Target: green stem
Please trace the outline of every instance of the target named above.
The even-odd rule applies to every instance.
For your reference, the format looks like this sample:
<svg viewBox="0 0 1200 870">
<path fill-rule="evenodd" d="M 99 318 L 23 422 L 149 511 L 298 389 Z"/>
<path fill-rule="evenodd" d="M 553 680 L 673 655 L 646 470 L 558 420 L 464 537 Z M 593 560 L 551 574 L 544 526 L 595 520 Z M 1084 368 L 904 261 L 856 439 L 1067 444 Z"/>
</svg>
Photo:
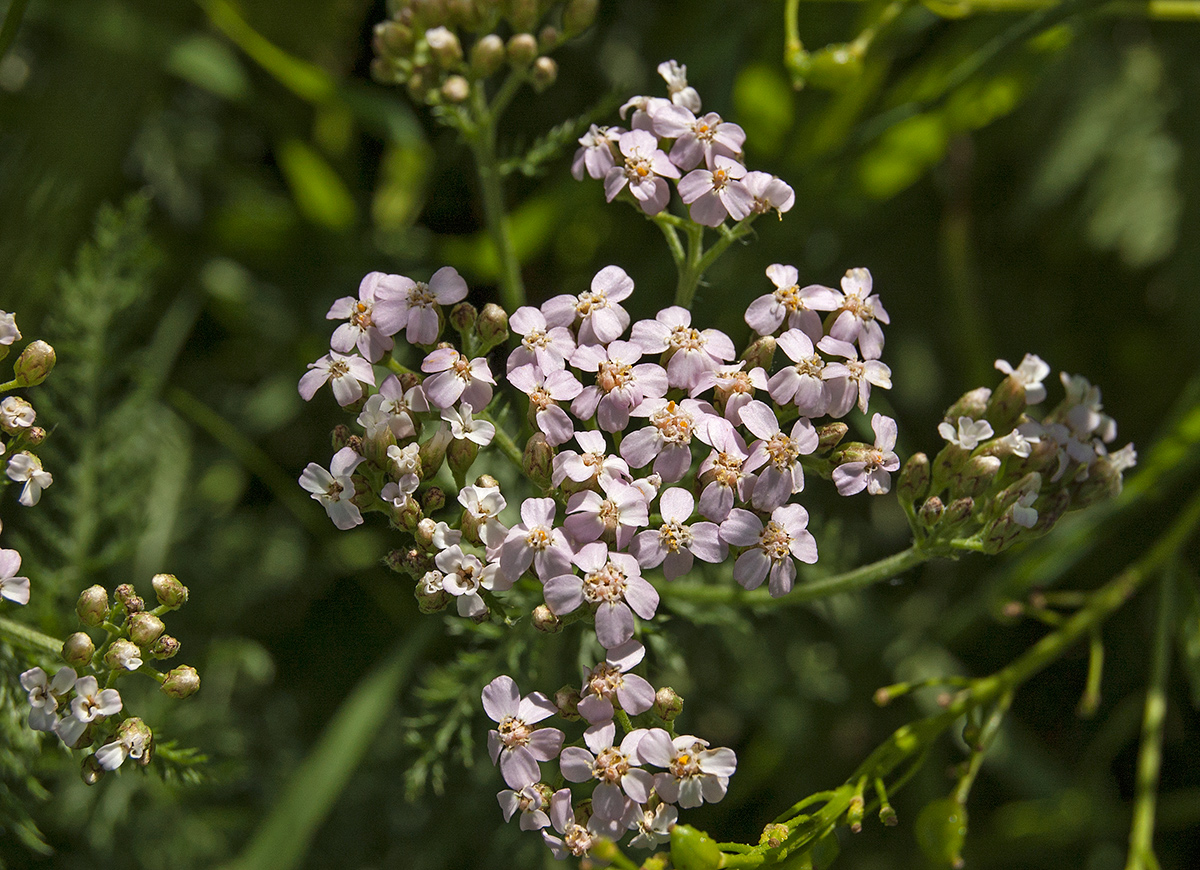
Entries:
<svg viewBox="0 0 1200 870">
<path fill-rule="evenodd" d="M 1099 5 L 1099 11 L 1115 15 L 1133 17 L 1143 17 L 1160 20 L 1200 20 L 1200 3 L 1195 0 L 1152 0 L 1140 2 L 1136 0 L 1120 0 Z M 938 15 L 953 8 L 956 17 L 962 14 L 987 13 L 1011 14 L 1044 10 L 1059 5 L 1062 0 L 971 0 L 971 3 L 952 3 L 932 4 L 926 7 Z M 791 37 L 794 28 L 795 12 L 799 0 L 789 0 L 785 10 L 785 23 L 788 35 L 787 49 L 791 49 Z M 847 2 L 864 3 L 868 0 L 841 0 Z"/>
<path fill-rule="evenodd" d="M 0 616 L 0 638 L 8 643 L 57 657 L 62 653 L 62 642 L 50 636 L 22 624 Z"/>
<path fill-rule="evenodd" d="M 718 228 L 720 237 L 709 249 L 703 250 L 703 226 L 690 222 L 683 225 L 688 237 L 688 248 L 684 264 L 680 271 L 675 300 L 675 304 L 690 310 L 697 288 L 705 273 L 728 248 L 732 243 L 744 237 L 750 233 L 752 223 L 757 218 L 758 214 L 751 214 L 732 227 L 723 224 Z"/>
<path fill-rule="evenodd" d="M 1126 870 L 1146 870 L 1159 866 L 1153 851 L 1153 836 L 1163 737 L 1163 726 L 1166 709 L 1166 688 L 1170 659 L 1170 643 L 1173 632 L 1175 574 L 1167 570 L 1160 581 L 1160 596 L 1149 682 L 1144 710 L 1141 741 L 1138 758 L 1136 778 L 1136 791 Z"/>
<path fill-rule="evenodd" d="M 855 590 L 893 578 L 931 558 L 935 555 L 919 549 L 915 546 L 878 561 L 849 571 L 796 586 L 791 593 L 779 598 L 771 598 L 766 587 L 748 591 L 738 586 L 723 585 L 719 586 L 685 582 L 661 582 L 656 584 L 656 588 L 663 599 L 710 605 L 785 606 L 799 604 L 836 594 Z"/>
<path fill-rule="evenodd" d="M 478 419 L 484 420 L 492 424 L 496 430 L 492 443 L 496 445 L 509 461 L 513 463 L 518 470 L 524 471 L 523 452 L 508 434 L 502 428 L 493 417 L 485 411 L 481 411 L 473 415 Z"/>
<path fill-rule="evenodd" d="M 679 237 L 678 228 L 681 223 L 678 218 L 666 212 L 661 212 L 653 218 L 654 223 L 659 227 L 663 234 L 677 269 L 681 271 L 685 267 L 687 256 Z"/>
</svg>

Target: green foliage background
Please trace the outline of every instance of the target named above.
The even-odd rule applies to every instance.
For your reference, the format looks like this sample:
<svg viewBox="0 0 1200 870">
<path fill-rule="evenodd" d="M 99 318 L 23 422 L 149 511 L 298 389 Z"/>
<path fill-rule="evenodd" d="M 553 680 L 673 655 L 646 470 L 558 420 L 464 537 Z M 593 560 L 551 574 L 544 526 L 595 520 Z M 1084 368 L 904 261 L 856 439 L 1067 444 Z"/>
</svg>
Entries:
<svg viewBox="0 0 1200 870">
<path fill-rule="evenodd" d="M 245 0 L 238 7 L 253 31 L 229 28 L 225 4 L 122 0 L 32 0 L 0 70 L 0 308 L 16 312 L 24 335 L 54 343 L 60 363 L 36 407 L 53 430 L 44 457 L 57 482 L 35 512 L 4 504 L 4 542 L 23 552 L 34 600 L 17 618 L 65 637 L 75 596 L 88 584 L 146 583 L 155 571 L 177 572 L 193 596 L 170 625 L 205 681 L 200 695 L 182 704 L 128 690 L 158 734 L 204 752 L 206 764 L 124 772 L 88 789 L 65 752 L 27 731 L 17 673 L 40 662 L 0 644 L 0 866 L 15 868 L 535 867 L 550 860 L 537 837 L 503 826 L 493 797 L 501 781 L 484 757 L 478 689 L 505 666 L 490 629 L 442 631 L 440 617 L 419 617 L 409 586 L 379 564 L 389 540 L 377 523 L 339 534 L 294 482 L 307 461 L 326 462 L 336 413 L 325 394 L 307 407 L 295 392 L 300 373 L 327 348 L 326 308 L 371 269 L 425 276 L 444 263 L 458 267 L 480 302 L 494 297 L 498 263 L 483 231 L 470 155 L 402 94 L 369 81 L 370 27 L 385 15 L 383 3 Z M 762 270 L 774 261 L 795 264 L 806 281 L 834 283 L 848 266 L 868 266 L 892 319 L 887 348 L 902 455 L 937 447 L 936 422 L 961 391 L 996 380 L 991 361 L 1034 352 L 1103 386 L 1105 405 L 1151 470 L 1116 508 L 1074 521 L 1026 552 L 931 565 L 886 588 L 762 614 L 680 610 L 653 652 L 687 702 L 687 727 L 739 752 L 739 771 L 726 801 L 687 814 L 687 821 L 724 839 L 756 840 L 762 825 L 803 795 L 836 785 L 894 727 L 932 707 L 932 693 L 876 709 L 873 689 L 912 676 L 988 673 L 1013 658 L 1045 629 L 1000 618 L 1002 602 L 1043 583 L 1090 589 L 1139 554 L 1195 482 L 1200 413 L 1200 104 L 1199 23 L 1149 20 L 1140 6 L 1079 5 L 1027 33 L 1028 12 L 983 12 L 954 20 L 913 4 L 840 90 L 792 89 L 783 61 L 783 3 L 603 1 L 597 27 L 559 53 L 560 79 L 545 95 L 520 100 L 501 135 L 511 156 L 568 117 L 615 120 L 615 106 L 632 93 L 661 93 L 654 65 L 676 57 L 709 107 L 746 128 L 748 161 L 795 186 L 796 208 L 719 261 L 696 303 L 697 320 L 745 338 L 744 307 L 769 287 Z M 1102 706 L 1090 721 L 1074 715 L 1087 664 L 1085 649 L 1026 686 L 970 800 L 969 867 L 1122 867 L 1154 609 L 1145 595 L 1109 624 Z M 618 262 L 636 280 L 635 319 L 669 302 L 676 279 L 654 227 L 569 176 L 570 147 L 507 182 L 526 284 L 535 300 L 583 288 L 600 266 Z M 1171 676 L 1158 839 L 1162 867 L 1192 867 L 1199 850 L 1200 617 L 1193 559 L 1184 561 L 1178 656 Z M 908 528 L 891 500 L 838 499 L 816 482 L 805 492 L 825 566 L 836 571 L 905 547 Z M 843 836 L 840 866 L 870 870 L 927 866 L 912 829 L 920 807 L 948 793 L 960 744 L 947 738 L 895 802 L 901 826 Z M 809 47 L 851 40 L 880 10 L 868 2 L 802 3 L 799 28 Z M 579 678 L 552 638 L 521 688 L 551 690 Z"/>
</svg>

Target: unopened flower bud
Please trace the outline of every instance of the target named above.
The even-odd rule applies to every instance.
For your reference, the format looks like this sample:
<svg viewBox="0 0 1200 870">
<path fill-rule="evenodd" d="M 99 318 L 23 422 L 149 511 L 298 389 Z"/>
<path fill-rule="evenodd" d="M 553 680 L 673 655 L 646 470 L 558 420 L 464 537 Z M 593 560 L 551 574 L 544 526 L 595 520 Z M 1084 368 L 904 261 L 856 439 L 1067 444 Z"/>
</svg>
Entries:
<svg viewBox="0 0 1200 870">
<path fill-rule="evenodd" d="M 516 33 L 507 42 L 506 51 L 508 62 L 513 68 L 523 69 L 529 66 L 537 55 L 538 48 L 536 39 L 531 33 Z"/>
<path fill-rule="evenodd" d="M 453 103 L 461 103 L 468 99 L 470 95 L 470 84 L 465 77 L 458 75 L 451 75 L 446 79 L 441 88 L 442 97 L 448 102 Z"/>
<path fill-rule="evenodd" d="M 816 50 L 806 55 L 802 62 L 805 81 L 815 87 L 830 90 L 840 90 L 851 85 L 861 77 L 863 69 L 863 51 L 851 45 L 843 44 L 833 44 Z"/>
<path fill-rule="evenodd" d="M 443 26 L 426 31 L 425 38 L 435 62 L 443 69 L 447 70 L 452 68 L 462 59 L 463 55 L 461 44 L 456 34 L 447 28 Z"/>
<path fill-rule="evenodd" d="M 451 596 L 443 587 L 444 575 L 439 570 L 429 570 L 423 574 L 417 583 L 414 592 L 420 612 L 428 614 L 443 610 L 447 605 Z"/>
<path fill-rule="evenodd" d="M 740 358 L 746 362 L 746 368 L 750 370 L 756 367 L 761 367 L 766 371 L 770 371 L 777 346 L 776 339 L 768 334 L 757 339 L 748 346 Z"/>
<path fill-rule="evenodd" d="M 991 389 L 984 387 L 980 387 L 964 394 L 946 411 L 946 420 L 954 421 L 963 416 L 978 420 L 983 419 L 991 396 Z"/>
<path fill-rule="evenodd" d="M 128 640 L 120 639 L 113 642 L 105 654 L 103 660 L 106 666 L 113 670 L 135 670 L 142 665 L 141 652 L 137 645 Z"/>
<path fill-rule="evenodd" d="M 38 446 L 44 441 L 47 434 L 45 429 L 39 426 L 32 426 L 26 431 L 25 440 L 28 445 L 34 447 Z"/>
<path fill-rule="evenodd" d="M 354 493 L 349 499 L 350 503 L 362 510 L 372 509 L 379 505 L 379 495 L 372 490 L 370 480 L 364 475 L 355 473 L 351 475 L 350 480 Z M 361 456 L 363 452 L 357 451 Z"/>
<path fill-rule="evenodd" d="M 988 455 L 974 456 L 968 461 L 956 483 L 955 494 L 977 497 L 990 487 L 1001 467 L 1002 461 L 997 457 Z"/>
<path fill-rule="evenodd" d="M 942 521 L 948 526 L 954 526 L 966 520 L 971 514 L 974 508 L 974 500 L 969 497 L 963 497 L 955 500 L 948 505 Z"/>
<path fill-rule="evenodd" d="M 174 657 L 178 652 L 181 646 L 180 641 L 170 635 L 162 634 L 155 642 L 151 648 L 150 653 L 157 660 L 165 660 Z"/>
<path fill-rule="evenodd" d="M 470 57 L 472 72 L 481 77 L 486 77 L 496 72 L 505 61 L 505 45 L 501 37 L 495 34 L 487 34 L 479 39 L 472 48 Z"/>
<path fill-rule="evenodd" d="M 596 18 L 599 0 L 569 0 L 562 14 L 562 23 L 565 33 L 569 36 L 577 35 L 592 26 Z"/>
<path fill-rule="evenodd" d="M 68 636 L 62 647 L 61 656 L 66 663 L 76 668 L 81 668 L 90 663 L 95 651 L 95 646 L 90 636 L 84 632 L 77 632 Z"/>
<path fill-rule="evenodd" d="M 152 755 L 153 734 L 151 730 L 140 718 L 134 717 L 122 721 L 117 733 L 117 739 L 128 747 L 132 747 L 129 752 L 129 757 L 133 759 L 141 766 L 146 766 L 150 763 Z"/>
<path fill-rule="evenodd" d="M 457 479 L 464 476 L 478 455 L 479 445 L 473 441 L 465 439 L 455 439 L 447 449 L 447 458 L 450 469 Z"/>
<path fill-rule="evenodd" d="M 1001 383 L 992 394 L 986 409 L 986 417 L 997 433 L 1008 432 L 1017 425 L 1026 407 L 1026 392 L 1024 383 L 1011 373 Z"/>
<path fill-rule="evenodd" d="M 1059 490 L 1039 498 L 1038 517 L 1032 531 L 1038 534 L 1042 534 L 1050 530 L 1071 507 L 1082 507 L 1076 504 L 1070 493 L 1064 490 Z"/>
<path fill-rule="evenodd" d="M 118 602 L 122 605 L 128 614 L 138 613 L 144 610 L 144 600 L 136 594 L 134 587 L 130 584 L 120 584 L 114 591 L 114 596 Z"/>
<path fill-rule="evenodd" d="M 165 631 L 165 625 L 159 617 L 147 612 L 132 614 L 127 621 L 126 626 L 131 640 L 139 646 L 144 647 L 153 643 Z"/>
<path fill-rule="evenodd" d="M 107 591 L 101 586 L 95 585 L 86 589 L 81 593 L 77 603 L 76 610 L 81 623 L 87 626 L 98 626 L 106 619 L 109 613 L 109 599 Z"/>
<path fill-rule="evenodd" d="M 962 472 L 970 456 L 970 452 L 953 443 L 947 443 L 935 457 L 932 466 L 932 480 L 929 492 L 939 493 L 957 479 Z"/>
<path fill-rule="evenodd" d="M 930 461 L 925 453 L 917 453 L 910 457 L 903 466 L 897 483 L 897 494 L 901 501 L 911 505 L 925 496 L 930 482 Z"/>
<path fill-rule="evenodd" d="M 474 330 L 478 316 L 478 310 L 469 302 L 460 302 L 450 310 L 449 321 L 454 328 L 462 335 Z"/>
<path fill-rule="evenodd" d="M 431 514 L 441 509 L 446 503 L 446 495 L 444 490 L 438 486 L 430 486 L 422 498 L 422 508 L 425 514 Z"/>
<path fill-rule="evenodd" d="M 846 435 L 849 427 L 845 423 L 835 422 L 817 427 L 818 445 L 815 454 L 823 454 L 834 449 Z"/>
<path fill-rule="evenodd" d="M 508 322 L 508 317 L 503 308 L 493 303 L 488 303 L 483 308 L 476 323 L 476 332 L 480 339 L 482 346 L 479 353 L 483 354 L 507 339 L 509 335 Z"/>
<path fill-rule="evenodd" d="M 420 522 L 424 519 L 420 504 L 414 498 L 408 497 L 400 508 L 393 510 L 393 520 L 397 526 L 408 531 L 414 531 Z"/>
<path fill-rule="evenodd" d="M 418 542 L 425 547 L 431 547 L 433 536 L 436 530 L 437 522 L 430 518 L 423 518 L 418 523 L 415 530 L 415 536 Z"/>
<path fill-rule="evenodd" d="M 931 529 L 939 523 L 944 513 L 944 506 L 942 500 L 936 495 L 925 500 L 918 512 L 919 519 L 924 526 Z"/>
<path fill-rule="evenodd" d="M 489 474 L 482 474 L 475 480 L 475 486 L 482 488 L 499 488 L 500 484 L 498 480 L 493 476 Z"/>
<path fill-rule="evenodd" d="M 170 697 L 177 699 L 184 699 L 194 694 L 200 687 L 200 679 L 198 673 L 192 666 L 182 665 L 170 670 L 161 686 L 162 692 Z"/>
<path fill-rule="evenodd" d="M 339 423 L 332 431 L 331 436 L 331 441 L 334 451 L 339 450 L 349 445 L 350 440 L 352 433 L 348 426 Z"/>
<path fill-rule="evenodd" d="M 663 687 L 656 692 L 654 706 L 655 715 L 665 722 L 672 722 L 683 710 L 683 699 L 672 687 Z"/>
<path fill-rule="evenodd" d="M 540 30 L 538 34 L 538 40 L 539 50 L 543 52 L 548 52 L 552 50 L 556 47 L 561 35 L 558 29 L 552 25 L 547 25 Z"/>
<path fill-rule="evenodd" d="M 422 471 L 420 477 L 424 480 L 428 480 L 434 477 L 440 468 L 444 460 L 447 447 L 453 440 L 452 432 L 443 423 L 431 437 L 418 448 Z"/>
<path fill-rule="evenodd" d="M 560 716 L 569 721 L 575 721 L 581 718 L 578 712 L 578 705 L 581 700 L 581 695 L 577 688 L 570 686 L 565 686 L 554 693 L 554 701 Z"/>
<path fill-rule="evenodd" d="M 86 756 L 81 765 L 81 777 L 84 783 L 89 786 L 95 785 L 101 778 L 105 772 L 104 768 L 98 762 L 94 754 Z"/>
<path fill-rule="evenodd" d="M 35 386 L 43 382 L 53 369 L 56 361 L 55 351 L 49 344 L 41 340 L 36 340 L 28 345 L 14 363 L 14 373 L 17 387 L 24 387 Z"/>
<path fill-rule="evenodd" d="M 414 46 L 414 40 L 412 30 L 404 25 L 395 21 L 388 20 L 375 25 L 373 32 L 373 47 L 377 55 L 389 55 L 401 57 L 410 54 Z"/>
<path fill-rule="evenodd" d="M 508 0 L 508 16 L 514 28 L 518 30 L 532 30 L 536 25 L 540 17 L 539 0 Z"/>
<path fill-rule="evenodd" d="M 188 589 L 172 574 L 161 573 L 154 575 L 151 581 L 159 604 L 175 611 L 188 601 Z"/>
<path fill-rule="evenodd" d="M 534 62 L 532 69 L 531 80 L 534 91 L 540 93 L 550 87 L 556 81 L 558 70 L 557 63 L 550 57 L 544 55 L 538 57 Z"/>
<path fill-rule="evenodd" d="M 1089 466 L 1088 477 L 1071 487 L 1071 499 L 1077 509 L 1118 496 L 1123 488 L 1122 466 L 1112 461 L 1109 456 L 1100 456 Z"/>
<path fill-rule="evenodd" d="M 522 465 L 525 472 L 535 484 L 545 489 L 550 486 L 554 454 L 554 450 L 543 433 L 538 432 L 533 434 L 527 443 L 523 455 Z"/>
<path fill-rule="evenodd" d="M 532 613 L 532 623 L 535 629 L 544 633 L 556 633 L 562 630 L 562 621 L 551 611 L 549 607 L 543 604 L 535 607 Z"/>
<path fill-rule="evenodd" d="M 28 401 L 20 397 L 10 396 L 4 399 L 3 403 L 0 407 L 3 411 L 0 415 L 0 429 L 11 435 L 23 434 L 28 430 L 36 416 L 32 406 Z"/>
</svg>

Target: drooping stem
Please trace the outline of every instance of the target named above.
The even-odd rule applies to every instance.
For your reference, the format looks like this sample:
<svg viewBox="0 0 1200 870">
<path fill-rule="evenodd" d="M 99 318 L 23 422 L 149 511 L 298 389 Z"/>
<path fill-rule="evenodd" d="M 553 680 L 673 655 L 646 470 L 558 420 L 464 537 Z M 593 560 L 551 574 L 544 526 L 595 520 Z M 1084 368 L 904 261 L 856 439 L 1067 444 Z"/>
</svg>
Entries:
<svg viewBox="0 0 1200 870">
<path fill-rule="evenodd" d="M 1153 852 L 1153 836 L 1161 758 L 1163 727 L 1166 709 L 1166 687 L 1170 658 L 1170 643 L 1173 631 L 1175 572 L 1167 571 L 1160 582 L 1160 596 L 1149 682 L 1145 703 L 1136 777 L 1136 791 L 1126 870 L 1150 870 L 1159 866 Z"/>
</svg>

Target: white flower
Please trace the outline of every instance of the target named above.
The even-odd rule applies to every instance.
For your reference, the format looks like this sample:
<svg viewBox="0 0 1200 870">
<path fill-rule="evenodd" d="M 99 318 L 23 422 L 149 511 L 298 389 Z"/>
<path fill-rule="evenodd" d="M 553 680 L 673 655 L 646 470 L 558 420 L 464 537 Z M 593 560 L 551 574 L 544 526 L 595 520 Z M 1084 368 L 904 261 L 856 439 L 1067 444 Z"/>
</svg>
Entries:
<svg viewBox="0 0 1200 870">
<path fill-rule="evenodd" d="M 316 463 L 309 463 L 299 479 L 300 486 L 310 492 L 313 498 L 321 503 L 338 529 L 347 530 L 363 522 L 360 509 L 351 502 L 355 492 L 351 476 L 355 468 L 364 460 L 350 447 L 344 447 L 334 455 L 329 472 Z"/>
<path fill-rule="evenodd" d="M 27 451 L 23 451 L 10 458 L 7 468 L 7 474 L 10 479 L 16 482 L 24 482 L 25 485 L 18 500 L 23 506 L 35 506 L 40 499 L 42 490 L 49 487 L 53 482 L 52 474 L 43 470 L 40 459 Z"/>
<path fill-rule="evenodd" d="M 485 420 L 476 420 L 473 416 L 473 407 L 469 404 L 462 404 L 459 409 L 452 408 L 444 408 L 441 413 L 442 420 L 449 425 L 450 433 L 455 440 L 469 440 L 482 447 L 490 444 L 495 435 L 495 425 Z"/>
<path fill-rule="evenodd" d="M 1027 405 L 1037 404 L 1044 400 L 1047 394 L 1043 382 L 1050 372 L 1050 366 L 1039 357 L 1033 354 L 1026 354 L 1019 365 L 1015 369 L 1005 360 L 997 359 L 994 364 L 995 368 L 1005 374 L 1011 376 L 1025 388 L 1025 400 Z"/>
<path fill-rule="evenodd" d="M 656 70 L 665 80 L 669 97 L 672 103 L 687 109 L 693 113 L 701 111 L 701 99 L 696 89 L 688 85 L 686 65 L 680 64 L 673 59 L 660 63 Z"/>
<path fill-rule="evenodd" d="M 31 404 L 27 401 L 21 398 L 13 396 L 9 396 L 0 401 L 0 427 L 9 432 L 14 432 L 20 429 L 27 429 L 31 427 L 36 418 L 36 414 Z"/>
<path fill-rule="evenodd" d="M 736 770 L 737 759 L 733 750 L 726 748 L 708 749 L 708 742 L 691 735 L 682 735 L 673 739 L 664 729 L 657 728 L 649 730 L 638 746 L 637 755 L 642 762 L 667 769 L 665 773 L 654 775 L 654 789 L 663 800 L 687 808 L 698 806 L 705 801 L 713 803 L 721 800 L 726 792 L 729 778 Z"/>
<path fill-rule="evenodd" d="M 122 700 L 117 690 L 110 688 L 100 689 L 96 677 L 88 675 L 78 679 L 74 685 L 76 696 L 71 703 L 71 714 L 58 722 L 56 731 L 67 746 L 73 746 L 79 740 L 89 723 L 100 717 L 112 715 L 122 710 Z"/>
<path fill-rule="evenodd" d="M 22 337 L 15 321 L 15 315 L 4 311 L 0 311 L 0 345 L 10 345 Z"/>
<path fill-rule="evenodd" d="M 531 693 L 522 698 L 516 684 L 510 676 L 502 675 L 497 677 L 483 689 L 482 700 L 485 713 L 499 726 L 488 733 L 488 748 L 494 764 L 498 764 L 506 782 L 512 789 L 522 789 L 537 782 L 540 778 L 539 761 L 549 761 L 558 756 L 565 736 L 559 729 L 531 727 L 559 712 L 554 703 L 540 692 Z"/>
<path fill-rule="evenodd" d="M 443 589 L 458 598 L 457 609 L 459 615 L 473 618 L 487 613 L 487 607 L 480 594 L 481 590 L 491 591 L 511 588 L 512 584 L 499 575 L 498 563 L 483 564 L 475 555 L 464 553 L 460 546 L 454 545 L 438 553 L 434 560 L 437 568 L 444 573 Z"/>
<path fill-rule="evenodd" d="M 72 689 L 76 681 L 76 672 L 69 667 L 63 667 L 56 674 L 52 680 L 48 680 L 45 672 L 38 666 L 22 673 L 20 677 L 20 684 L 28 693 L 28 698 L 31 708 L 28 720 L 29 727 L 34 730 L 52 732 L 58 719 L 55 715 L 60 698 Z"/>
<path fill-rule="evenodd" d="M 966 416 L 960 416 L 957 421 L 957 427 L 948 422 L 942 422 L 938 427 L 939 434 L 947 441 L 969 451 L 975 449 L 980 442 L 992 437 L 994 433 L 990 424 L 986 420 L 978 421 Z"/>
<path fill-rule="evenodd" d="M 30 586 L 28 578 L 21 576 L 15 576 L 21 565 L 21 556 L 16 550 L 8 549 L 0 549 L 0 597 L 23 605 L 28 603 L 30 596 Z"/>
<path fill-rule="evenodd" d="M 362 384 L 366 383 L 374 386 L 375 382 L 374 372 L 369 362 L 356 354 L 346 355 L 333 350 L 315 362 L 308 365 L 309 370 L 300 380 L 298 389 L 301 396 L 305 401 L 310 401 L 319 388 L 329 380 L 337 403 L 344 407 L 360 399 L 363 394 Z"/>
</svg>

